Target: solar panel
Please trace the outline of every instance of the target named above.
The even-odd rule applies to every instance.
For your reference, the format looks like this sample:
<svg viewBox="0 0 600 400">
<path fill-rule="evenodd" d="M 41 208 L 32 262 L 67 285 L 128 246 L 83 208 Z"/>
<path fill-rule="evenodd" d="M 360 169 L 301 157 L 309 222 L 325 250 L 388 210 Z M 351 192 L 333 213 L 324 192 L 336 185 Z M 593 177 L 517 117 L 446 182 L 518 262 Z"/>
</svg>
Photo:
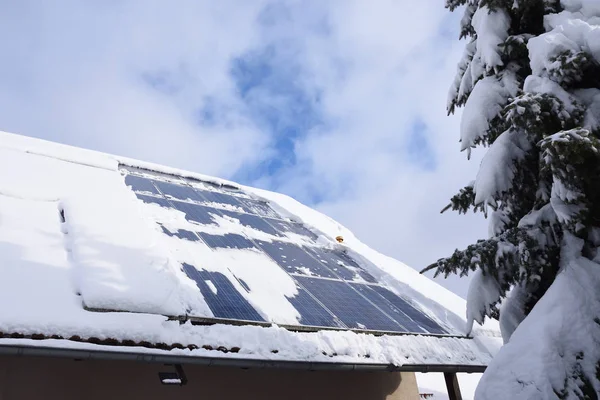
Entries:
<svg viewBox="0 0 600 400">
<path fill-rule="evenodd" d="M 286 296 L 289 301 L 299 313 L 301 317 L 299 323 L 302 325 L 308 326 L 342 328 L 346 328 L 344 324 L 340 321 L 330 312 L 324 308 L 302 287 L 298 286 L 298 292 L 295 296 L 291 297 Z"/>
<path fill-rule="evenodd" d="M 191 279 L 195 281 L 211 311 L 215 317 L 219 318 L 252 321 L 266 321 L 236 289 L 228 278 L 224 275 L 218 272 L 199 270 L 189 264 L 184 263 L 183 266 L 184 271 Z"/>
<path fill-rule="evenodd" d="M 295 278 L 316 298 L 328 309 L 332 311 L 346 326 L 356 329 L 363 329 L 383 331 L 400 331 L 401 327 L 393 320 L 374 306 L 357 292 L 347 283 L 340 281 L 316 278 L 296 276 Z"/>
<path fill-rule="evenodd" d="M 172 204 L 167 200 L 161 197 L 150 196 L 137 193 L 136 194 L 137 198 L 148 204 L 156 204 L 164 208 L 174 208 Z"/>
<path fill-rule="evenodd" d="M 294 233 L 303 236 L 307 237 L 313 241 L 317 239 L 317 235 L 302 225 L 298 223 L 290 222 L 268 218 L 265 220 L 270 224 L 276 229 L 280 236 L 286 236 L 285 233 Z"/>
<path fill-rule="evenodd" d="M 198 234 L 207 245 L 212 248 L 224 248 L 247 249 L 256 248 L 252 242 L 248 239 L 240 235 L 228 233 L 224 235 L 216 235 L 210 234 L 203 232 L 198 232 Z"/>
<path fill-rule="evenodd" d="M 198 241 L 200 240 L 197 235 L 193 232 L 188 230 L 182 229 L 178 229 L 177 231 L 173 232 L 161 225 L 162 231 L 167 235 L 171 237 L 176 237 L 180 239 L 188 240 L 193 241 Z"/>
<path fill-rule="evenodd" d="M 243 210 L 248 213 L 254 214 L 265 217 L 277 218 L 281 218 L 278 213 L 273 210 L 267 203 L 263 201 L 246 198 L 242 198 L 236 197 L 236 199 L 241 205 Z"/>
<path fill-rule="evenodd" d="M 363 284 L 350 283 L 350 286 L 355 290 L 360 293 L 399 324 L 405 332 L 420 333 L 426 333 L 426 330 L 421 327 L 403 312 L 404 307 L 400 308 L 395 306 L 383 297 L 370 286 Z"/>
<path fill-rule="evenodd" d="M 329 278 L 336 278 L 336 276 L 326 267 L 320 263 L 308 253 L 304 248 L 294 244 L 276 241 L 272 242 L 268 242 L 257 240 L 257 243 L 263 251 L 267 253 L 274 261 L 289 273 L 309 276 L 313 276 Z"/>
<path fill-rule="evenodd" d="M 205 225 L 209 225 L 216 224 L 215 220 L 214 215 L 218 215 L 217 210 L 212 208 L 207 207 L 200 205 L 185 202 L 177 201 L 172 201 L 174 208 L 185 213 L 186 220 L 200 224 Z"/>
<path fill-rule="evenodd" d="M 231 206 L 241 208 L 241 204 L 236 197 L 231 195 L 215 191 L 201 190 L 198 189 L 197 191 L 201 196 L 203 198 L 203 202 L 216 203 L 225 206 Z"/>
<path fill-rule="evenodd" d="M 255 215 L 242 213 L 226 210 L 218 210 L 223 215 L 231 218 L 236 219 L 243 225 L 262 232 L 275 236 L 279 235 L 276 229 L 272 226 L 264 219 L 260 217 Z"/>
<path fill-rule="evenodd" d="M 167 197 L 175 198 L 176 199 L 186 201 L 190 200 L 197 202 L 202 202 L 203 198 L 192 188 L 188 186 L 166 182 L 160 181 L 154 181 L 154 185 Z"/>
<path fill-rule="evenodd" d="M 396 307 L 401 310 L 416 323 L 426 331 L 433 334 L 447 334 L 449 333 L 437 323 L 403 299 L 384 287 L 378 286 L 372 286 L 373 290 L 378 293 Z"/>
<path fill-rule="evenodd" d="M 341 279 L 349 281 L 362 280 L 372 283 L 377 283 L 376 279 L 370 274 L 356 263 L 352 258 L 340 251 L 336 250 L 331 250 L 323 248 L 314 247 L 310 247 L 308 251 L 322 263 L 335 272 Z"/>
<path fill-rule="evenodd" d="M 210 232 L 198 232 L 194 229 L 172 229 L 172 223 L 177 220 L 177 212 L 173 212 L 173 219 L 168 212 L 155 214 L 158 223 L 165 235 L 188 241 L 201 241 L 213 249 L 230 249 L 234 251 L 248 249 L 263 252 L 280 266 L 296 284 L 298 294 L 285 297 L 300 315 L 298 324 L 303 326 L 413 333 L 449 334 L 446 330 L 416 307 L 389 290 L 377 284 L 377 279 L 347 253 L 317 245 L 317 235 L 301 223 L 285 221 L 266 203 L 240 191 L 236 191 L 234 196 L 216 184 L 214 190 L 205 190 L 186 184 L 185 178 L 181 178 L 181 184 L 126 174 L 125 181 L 143 202 L 183 212 L 187 221 L 203 225 L 215 225 Z M 223 272 L 200 270 L 189 264 L 183 264 L 184 272 L 194 280 L 215 318 L 246 321 L 266 321 L 260 311 L 252 306 L 242 293 L 252 291 L 245 282 L 227 271 L 226 266 L 213 266 Z M 241 225 L 272 236 L 274 241 L 258 240 L 256 235 L 246 236 L 249 231 L 226 224 L 216 225 L 219 216 L 239 221 Z M 282 241 L 290 234 L 297 234 L 312 242 L 309 246 Z"/>
<path fill-rule="evenodd" d="M 144 192 L 153 194 L 160 195 L 159 191 L 157 189 L 153 184 L 151 180 L 143 177 L 129 174 L 125 176 L 125 181 L 126 185 L 130 186 L 135 192 Z"/>
</svg>

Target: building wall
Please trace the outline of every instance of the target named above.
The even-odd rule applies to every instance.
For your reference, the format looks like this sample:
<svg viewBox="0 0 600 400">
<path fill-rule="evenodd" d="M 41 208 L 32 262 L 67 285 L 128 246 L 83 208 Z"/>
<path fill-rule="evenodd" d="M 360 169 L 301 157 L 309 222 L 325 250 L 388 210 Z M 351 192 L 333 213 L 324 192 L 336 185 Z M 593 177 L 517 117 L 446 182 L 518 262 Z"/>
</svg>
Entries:
<svg viewBox="0 0 600 400">
<path fill-rule="evenodd" d="M 70 359 L 43 357 L 14 357 L 0 356 L 0 400 L 29 399 L 138 399 L 193 399 L 198 400 L 263 399 L 317 400 L 322 399 L 419 400 L 418 391 L 414 373 L 337 371 L 307 371 L 276 369 L 245 369 L 226 367 L 207 367 L 195 365 L 185 365 L 184 369 L 189 381 L 185 386 L 162 386 L 158 377 L 158 371 L 173 371 L 172 367 L 156 364 L 122 361 L 107 361 L 93 360 L 77 361 Z"/>
</svg>

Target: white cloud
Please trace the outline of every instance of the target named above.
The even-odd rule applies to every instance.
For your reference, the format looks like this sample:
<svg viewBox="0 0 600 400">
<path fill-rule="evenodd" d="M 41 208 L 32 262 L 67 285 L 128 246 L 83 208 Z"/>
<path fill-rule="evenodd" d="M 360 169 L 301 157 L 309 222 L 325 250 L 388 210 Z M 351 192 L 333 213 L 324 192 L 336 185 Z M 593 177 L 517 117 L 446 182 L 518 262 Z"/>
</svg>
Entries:
<svg viewBox="0 0 600 400">
<path fill-rule="evenodd" d="M 418 7 L 408 1 L 373 1 L 367 8 L 363 2 L 328 2 L 326 11 L 315 15 L 326 15 L 327 34 L 300 28 L 308 25 L 300 4 L 292 3 L 292 14 L 299 17 L 284 22 L 282 30 L 302 33 L 294 37 L 301 52 L 293 57 L 300 61 L 305 86 L 321 93 L 319 108 L 328 122 L 296 141 L 298 164 L 275 177 L 275 187 L 307 201 L 313 198 L 326 198 L 317 207 L 345 224 L 367 243 L 419 269 L 461 247 L 485 236 L 485 222 L 480 217 L 438 214 L 456 191 L 473 179 L 478 163 L 476 159 L 468 162 L 458 150 L 458 116 L 447 117 L 445 111 L 446 94 L 464 44 L 440 33 L 450 24 L 458 25 L 457 16 L 453 17 L 437 2 L 420 2 Z M 435 162 L 435 170 L 429 170 L 411 156 L 410 141 L 417 121 L 425 126 L 429 155 Z M 466 292 L 466 280 L 440 281 L 464 296 Z"/>
<path fill-rule="evenodd" d="M 230 71 L 235 58 L 272 46 L 280 68 L 295 66 L 284 75 L 309 94 L 324 123 L 294 140 L 296 163 L 272 176 L 264 176 L 255 183 L 294 195 L 304 201 L 320 198 L 319 208 L 354 230 L 366 243 L 419 269 L 486 234 L 482 219 L 438 213 L 455 191 L 474 177 L 478 161 L 467 162 L 458 151 L 458 117 L 445 117 L 445 100 L 463 44 L 442 34 L 451 25 L 453 35 L 459 22 L 437 1 L 382 0 L 374 1 L 189 1 L 176 4 L 141 0 L 126 2 L 60 2 L 44 3 L 16 2 L 0 14 L 0 48 L 4 60 L 0 65 L 0 129 L 16 132 L 228 177 L 249 166 L 255 166 L 273 154 L 274 133 L 260 128 L 249 102 L 260 103 L 289 119 L 286 100 L 261 87 L 245 98 L 240 95 Z M 423 124 L 428 156 L 433 160 L 433 170 L 416 161 L 411 144 L 415 124 Z M 444 282 L 460 294 L 466 295 L 465 281 Z M 211 123 L 200 124 L 200 111 L 210 104 Z"/>
<path fill-rule="evenodd" d="M 18 2 L 4 8 L 0 20 L 0 45 L 3 55 L 0 71 L 0 128 L 25 134 L 43 137 L 110 152 L 182 166 L 194 167 L 210 173 L 225 175 L 231 174 L 243 164 L 260 158 L 260 149 L 268 138 L 254 126 L 237 98 L 228 70 L 230 59 L 256 43 L 256 18 L 262 7 L 261 2 L 179 2 L 178 7 L 162 2 L 145 1 L 98 3 L 72 1 L 45 3 Z M 197 113 L 208 97 L 216 97 L 223 106 L 216 124 L 204 128 L 197 124 Z M 168 93 L 153 89 L 143 77 L 165 75 L 172 90 Z"/>
</svg>

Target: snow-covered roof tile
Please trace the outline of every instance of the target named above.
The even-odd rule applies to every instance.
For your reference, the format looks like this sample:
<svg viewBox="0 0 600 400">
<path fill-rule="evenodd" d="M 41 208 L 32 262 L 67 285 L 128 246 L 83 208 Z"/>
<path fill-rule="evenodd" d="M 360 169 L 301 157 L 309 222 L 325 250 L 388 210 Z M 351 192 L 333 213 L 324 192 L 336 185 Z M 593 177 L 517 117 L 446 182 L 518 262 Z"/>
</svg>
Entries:
<svg viewBox="0 0 600 400">
<path fill-rule="evenodd" d="M 486 366 L 500 341 L 497 326 L 490 322 L 474 333 L 474 338 L 463 337 L 465 301 L 403 264 L 368 248 L 340 224 L 286 196 L 198 174 L 7 133 L 0 133 L 0 302 L 8 305 L 0 315 L 1 344 L 65 347 L 111 346 L 118 351 L 166 352 L 192 356 L 318 362 L 352 362 L 373 364 Z"/>
</svg>

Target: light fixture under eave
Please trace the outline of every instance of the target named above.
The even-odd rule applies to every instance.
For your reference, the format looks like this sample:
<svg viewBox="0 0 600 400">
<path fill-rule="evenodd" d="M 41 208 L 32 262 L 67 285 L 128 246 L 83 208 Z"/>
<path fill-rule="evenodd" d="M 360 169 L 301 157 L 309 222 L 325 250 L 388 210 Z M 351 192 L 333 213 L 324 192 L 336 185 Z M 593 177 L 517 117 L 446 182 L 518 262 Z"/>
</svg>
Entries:
<svg viewBox="0 0 600 400">
<path fill-rule="evenodd" d="M 188 381 L 182 366 L 179 364 L 173 364 L 174 368 L 175 368 L 176 372 L 160 372 L 158 373 L 161 384 L 166 385 L 176 385 L 181 386 L 186 385 Z"/>
</svg>

